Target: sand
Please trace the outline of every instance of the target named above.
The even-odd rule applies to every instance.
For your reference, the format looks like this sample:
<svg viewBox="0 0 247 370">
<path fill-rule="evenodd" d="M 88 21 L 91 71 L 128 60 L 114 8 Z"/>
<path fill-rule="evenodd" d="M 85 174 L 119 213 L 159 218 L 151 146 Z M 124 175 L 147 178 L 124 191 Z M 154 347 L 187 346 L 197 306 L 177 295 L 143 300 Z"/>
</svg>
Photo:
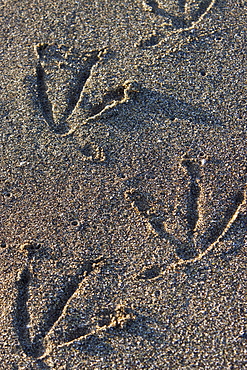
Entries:
<svg viewBox="0 0 247 370">
<path fill-rule="evenodd" d="M 246 324 L 246 247 L 247 243 L 246 160 L 246 1 L 215 0 L 189 1 L 113 1 L 10 1 L 1 1 L 0 9 L 1 43 L 0 105 L 1 109 L 1 181 L 0 276 L 1 280 L 0 361 L 2 370 L 47 369 L 180 369 L 243 369 L 245 364 Z"/>
</svg>

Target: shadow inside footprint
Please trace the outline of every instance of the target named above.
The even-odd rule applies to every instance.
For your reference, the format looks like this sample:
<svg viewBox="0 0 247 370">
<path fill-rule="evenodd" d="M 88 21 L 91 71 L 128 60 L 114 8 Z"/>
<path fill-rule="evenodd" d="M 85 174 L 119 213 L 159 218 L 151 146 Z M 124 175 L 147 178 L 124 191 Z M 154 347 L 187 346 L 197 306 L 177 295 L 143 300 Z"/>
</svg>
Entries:
<svg viewBox="0 0 247 370">
<path fill-rule="evenodd" d="M 191 244 L 183 243 L 169 232 L 166 231 L 165 226 L 165 218 L 152 212 L 151 211 L 151 202 L 145 194 L 141 194 L 138 190 L 132 188 L 132 189 L 125 191 L 125 199 L 131 202 L 132 207 L 143 217 L 147 220 L 152 228 L 153 232 L 162 240 L 166 240 L 175 246 L 176 253 L 179 258 L 186 260 L 196 257 L 198 255 L 198 251 L 195 247 L 193 241 L 193 234 L 191 228 L 195 226 L 194 217 L 192 220 L 192 227 L 189 223 L 188 235 L 191 242 Z M 155 268 L 151 268 L 151 270 L 146 270 L 146 273 L 140 275 L 139 278 L 150 279 L 148 278 L 153 278 L 159 275 L 159 271 Z M 189 198 L 189 204 L 191 202 Z"/>
<path fill-rule="evenodd" d="M 223 235 L 225 234 L 225 230 L 227 229 L 227 226 L 235 216 L 238 209 L 243 203 L 245 198 L 244 193 L 243 191 L 239 191 L 230 201 L 229 204 L 224 213 L 224 215 L 219 223 L 213 225 L 201 236 L 200 240 L 200 244 L 205 246 L 205 247 L 201 249 L 203 250 L 207 249 L 206 246 L 212 244 L 213 243 Z"/>
<path fill-rule="evenodd" d="M 37 59 L 36 71 L 37 85 L 37 96 L 44 119 L 53 131 L 58 134 L 65 134 L 70 128 L 67 121 L 74 111 L 79 100 L 84 86 L 89 78 L 93 67 L 100 59 L 101 51 L 91 51 L 80 56 L 76 50 L 74 53 L 68 48 L 54 44 L 41 44 L 36 47 Z"/>
</svg>

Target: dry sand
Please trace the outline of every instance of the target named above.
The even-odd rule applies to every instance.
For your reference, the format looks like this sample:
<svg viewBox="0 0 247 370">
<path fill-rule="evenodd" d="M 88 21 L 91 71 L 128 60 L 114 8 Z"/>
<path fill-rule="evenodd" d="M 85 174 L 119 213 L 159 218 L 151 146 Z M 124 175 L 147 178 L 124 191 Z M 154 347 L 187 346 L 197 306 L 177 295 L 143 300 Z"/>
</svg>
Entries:
<svg viewBox="0 0 247 370">
<path fill-rule="evenodd" d="M 246 337 L 246 247 L 247 241 L 246 172 L 246 12 L 247 2 L 242 0 L 160 1 L 124 0 L 74 1 L 9 1 L 0 2 L 1 50 L 1 186 L 1 264 L 0 368 L 4 370 L 49 369 L 182 369 L 244 369 Z"/>
</svg>

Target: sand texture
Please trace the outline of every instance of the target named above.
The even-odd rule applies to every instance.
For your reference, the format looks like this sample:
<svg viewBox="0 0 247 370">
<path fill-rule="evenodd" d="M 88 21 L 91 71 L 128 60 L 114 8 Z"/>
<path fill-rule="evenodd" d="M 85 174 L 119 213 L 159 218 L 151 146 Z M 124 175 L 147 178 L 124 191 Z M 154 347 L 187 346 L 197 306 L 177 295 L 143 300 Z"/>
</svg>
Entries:
<svg viewBox="0 0 247 370">
<path fill-rule="evenodd" d="M 1 54 L 0 93 L 1 142 L 0 149 L 0 280 L 0 370 L 99 370 L 103 369 L 136 370 L 244 369 L 246 358 L 246 260 L 247 226 L 246 61 L 247 2 L 243 0 L 149 0 L 9 1 L 0 2 Z"/>
</svg>

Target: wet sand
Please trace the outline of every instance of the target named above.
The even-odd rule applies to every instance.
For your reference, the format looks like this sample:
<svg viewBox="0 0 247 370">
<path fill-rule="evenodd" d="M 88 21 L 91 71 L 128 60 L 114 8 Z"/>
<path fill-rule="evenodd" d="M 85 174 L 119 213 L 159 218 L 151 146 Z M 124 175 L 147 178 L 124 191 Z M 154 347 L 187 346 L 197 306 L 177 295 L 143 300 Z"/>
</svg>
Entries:
<svg viewBox="0 0 247 370">
<path fill-rule="evenodd" d="M 246 1 L 215 1 L 96 1 L 14 2 L 1 2 L 1 58 L 2 72 L 0 76 L 1 162 L 0 275 L 1 279 L 0 362 L 3 370 L 54 369 L 244 369 L 246 338 L 246 310 L 245 291 L 247 211 L 246 198 L 246 89 L 245 85 L 246 23 Z"/>
</svg>

